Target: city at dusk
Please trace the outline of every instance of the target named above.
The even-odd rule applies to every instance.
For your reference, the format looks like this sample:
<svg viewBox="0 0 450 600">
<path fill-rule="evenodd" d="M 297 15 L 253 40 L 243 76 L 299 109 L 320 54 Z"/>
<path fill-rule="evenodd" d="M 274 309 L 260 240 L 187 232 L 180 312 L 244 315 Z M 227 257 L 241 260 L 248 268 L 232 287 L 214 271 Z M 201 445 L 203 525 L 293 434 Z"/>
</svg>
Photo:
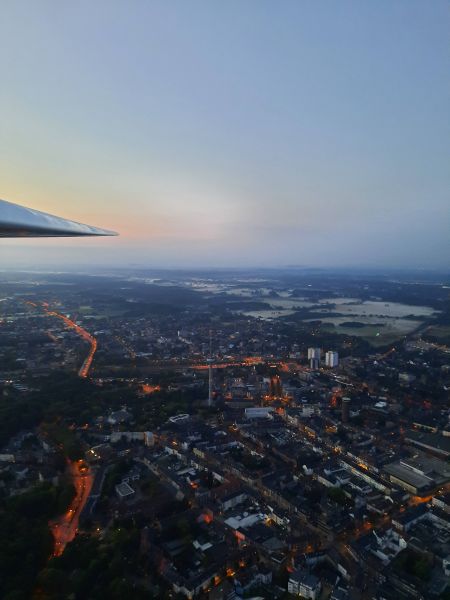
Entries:
<svg viewBox="0 0 450 600">
<path fill-rule="evenodd" d="M 0 599 L 11 600 L 450 600 L 450 277 L 449 5 L 440 0 L 355 1 L 164 1 L 24 2 L 1 5 L 0 298 Z"/>
</svg>

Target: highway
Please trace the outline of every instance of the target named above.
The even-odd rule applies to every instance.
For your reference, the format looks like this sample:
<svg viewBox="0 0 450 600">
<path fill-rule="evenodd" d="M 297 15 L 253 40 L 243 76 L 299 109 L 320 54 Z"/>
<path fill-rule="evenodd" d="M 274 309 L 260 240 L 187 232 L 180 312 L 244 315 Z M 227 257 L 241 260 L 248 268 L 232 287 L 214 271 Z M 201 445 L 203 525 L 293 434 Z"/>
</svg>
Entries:
<svg viewBox="0 0 450 600">
<path fill-rule="evenodd" d="M 64 315 L 48 309 L 44 305 L 44 310 L 49 316 L 53 316 L 59 318 L 64 322 L 66 326 L 72 329 L 81 337 L 85 340 L 90 343 L 90 349 L 88 355 L 84 361 L 78 373 L 80 377 L 85 378 L 87 377 L 97 348 L 97 340 L 88 332 L 86 330 Z"/>
<path fill-rule="evenodd" d="M 56 317 L 62 320 L 66 326 L 75 331 L 79 336 L 90 344 L 90 349 L 88 354 L 79 370 L 78 375 L 83 378 L 87 378 L 90 370 L 97 347 L 97 341 L 95 337 L 91 335 L 88 331 L 66 316 L 48 308 L 49 304 L 43 301 L 42 306 L 45 313 L 49 316 Z M 28 301 L 27 304 L 34 307 L 39 307 L 36 303 Z"/>
</svg>

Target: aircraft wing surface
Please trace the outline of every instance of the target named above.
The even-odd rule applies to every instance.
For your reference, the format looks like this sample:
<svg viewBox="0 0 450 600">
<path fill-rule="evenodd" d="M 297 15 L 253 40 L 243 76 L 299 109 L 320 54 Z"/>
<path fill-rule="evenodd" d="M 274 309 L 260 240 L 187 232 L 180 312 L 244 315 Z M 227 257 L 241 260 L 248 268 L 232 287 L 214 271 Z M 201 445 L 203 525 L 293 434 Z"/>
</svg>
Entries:
<svg viewBox="0 0 450 600">
<path fill-rule="evenodd" d="M 68 220 L 33 209 L 23 207 L 19 205 L 0 199 L 0 238 L 31 237 L 68 237 L 91 236 L 114 236 L 119 234 L 115 232 Z"/>
</svg>

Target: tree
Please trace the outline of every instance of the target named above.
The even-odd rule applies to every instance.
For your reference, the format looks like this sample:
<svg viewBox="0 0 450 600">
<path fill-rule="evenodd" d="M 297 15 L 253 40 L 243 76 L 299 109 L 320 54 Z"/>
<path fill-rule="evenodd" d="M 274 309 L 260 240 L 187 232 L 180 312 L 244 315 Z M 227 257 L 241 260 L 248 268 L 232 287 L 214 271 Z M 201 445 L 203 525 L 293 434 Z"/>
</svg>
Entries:
<svg viewBox="0 0 450 600">
<path fill-rule="evenodd" d="M 330 499 L 337 503 L 342 505 L 346 503 L 347 498 L 344 491 L 341 488 L 337 487 L 331 487 L 327 489 L 327 493 Z"/>
</svg>

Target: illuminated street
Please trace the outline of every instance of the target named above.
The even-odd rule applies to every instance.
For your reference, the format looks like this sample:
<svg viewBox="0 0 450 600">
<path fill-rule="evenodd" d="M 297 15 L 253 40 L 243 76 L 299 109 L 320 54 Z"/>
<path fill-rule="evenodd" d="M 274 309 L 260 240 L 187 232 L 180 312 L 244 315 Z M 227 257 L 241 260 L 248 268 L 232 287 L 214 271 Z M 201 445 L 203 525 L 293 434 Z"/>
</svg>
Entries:
<svg viewBox="0 0 450 600">
<path fill-rule="evenodd" d="M 90 344 L 90 350 L 78 373 L 80 377 L 85 378 L 88 376 L 97 347 L 97 339 L 82 327 L 66 316 L 53 310 L 49 310 L 48 303 L 42 301 L 42 308 L 48 316 L 56 317 L 62 320 L 67 327 L 74 330 L 79 336 Z M 27 302 L 27 304 L 34 307 L 38 307 L 37 303 Z"/>
<path fill-rule="evenodd" d="M 77 493 L 66 512 L 58 518 L 51 521 L 49 525 L 55 540 L 54 552 L 54 556 L 60 556 L 64 551 L 67 544 L 73 540 L 76 534 L 78 527 L 79 518 L 88 498 L 93 482 L 93 476 L 89 469 L 81 474 L 79 468 L 80 463 L 76 461 L 69 463 L 68 467 Z"/>
<path fill-rule="evenodd" d="M 90 343 L 91 346 L 88 354 L 79 371 L 79 376 L 85 378 L 87 377 L 97 348 L 97 342 L 95 338 L 84 329 L 66 316 L 55 311 L 51 311 L 44 307 L 45 312 L 50 316 L 54 316 L 61 319 L 65 324 L 65 325 L 74 330 L 81 337 L 85 340 Z"/>
</svg>

